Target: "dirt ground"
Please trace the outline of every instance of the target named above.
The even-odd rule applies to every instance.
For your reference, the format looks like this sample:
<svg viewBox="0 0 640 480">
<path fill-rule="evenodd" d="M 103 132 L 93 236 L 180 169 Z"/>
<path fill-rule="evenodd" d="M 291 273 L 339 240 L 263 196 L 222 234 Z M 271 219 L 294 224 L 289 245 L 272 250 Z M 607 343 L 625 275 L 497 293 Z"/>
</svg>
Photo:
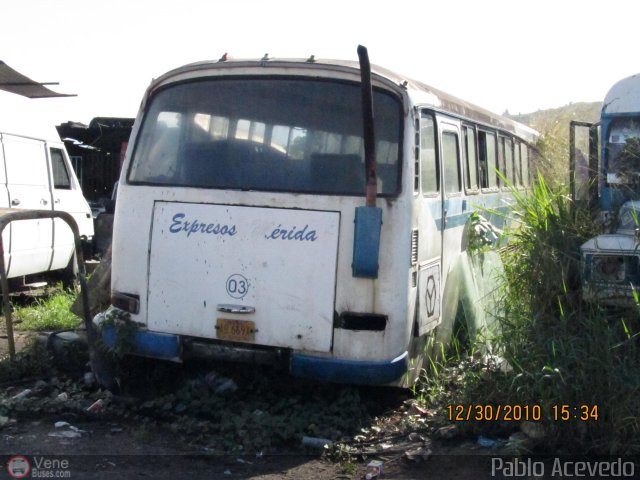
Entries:
<svg viewBox="0 0 640 480">
<path fill-rule="evenodd" d="M 115 397 L 108 401 L 105 410 L 87 414 L 86 406 L 102 395 L 100 391 L 88 393 L 80 388 L 73 391 L 81 393 L 82 408 L 70 398 L 58 412 L 40 408 L 36 398 L 30 398 L 29 407 L 23 407 L 14 397 L 27 389 L 35 391 L 42 387 L 51 399 L 66 387 L 52 391 L 48 378 L 43 380 L 33 375 L 28 378 L 18 379 L 0 384 L 0 478 L 28 478 L 131 479 L 142 478 L 166 479 L 191 478 L 222 479 L 245 478 L 269 480 L 282 479 L 365 479 L 367 462 L 380 459 L 384 464 L 383 479 L 452 479 L 465 480 L 491 478 L 491 455 L 499 452 L 479 447 L 473 438 L 433 439 L 423 433 L 409 441 L 408 431 L 397 428 L 398 420 L 409 414 L 406 395 L 392 396 L 384 400 L 387 413 L 382 422 L 387 424 L 389 431 L 380 431 L 368 447 L 338 454 L 333 450 L 295 448 L 291 451 L 281 447 L 277 453 L 218 455 L 205 446 L 185 443 L 183 432 L 179 435 L 172 422 L 153 422 L 152 426 L 142 425 L 138 416 L 126 414 L 126 409 L 116 408 Z M 28 345 L 31 334 L 16 331 L 16 344 L 19 350 Z M 6 356 L 7 340 L 0 337 L 0 353 Z M 13 470 L 18 465 L 23 466 L 26 460 L 31 471 Z M 80 383 L 81 374 L 74 372 L 76 379 L 70 385 Z M 296 383 L 292 378 L 283 381 Z"/>
<path fill-rule="evenodd" d="M 74 422 L 74 426 L 86 432 L 81 437 L 71 439 L 48 436 L 55 431 L 55 417 L 22 422 L 3 428 L 0 434 L 0 454 L 5 467 L 11 457 L 17 455 L 26 457 L 34 469 L 36 457 L 69 461 L 67 470 L 72 478 L 91 479 L 132 478 L 152 478 L 162 480 L 185 478 L 230 479 L 234 478 L 272 480 L 281 479 L 360 479 L 365 477 L 367 460 L 357 459 L 352 468 L 316 455 L 309 455 L 219 456 L 179 449 L 173 446 L 171 432 L 155 431 L 152 438 L 139 438 L 134 427 L 122 426 L 96 421 Z M 375 456 L 384 461 L 383 479 L 452 479 L 465 480 L 491 478 L 490 458 L 466 445 L 437 446 L 429 460 L 414 463 L 403 460 L 401 453 Z"/>
</svg>

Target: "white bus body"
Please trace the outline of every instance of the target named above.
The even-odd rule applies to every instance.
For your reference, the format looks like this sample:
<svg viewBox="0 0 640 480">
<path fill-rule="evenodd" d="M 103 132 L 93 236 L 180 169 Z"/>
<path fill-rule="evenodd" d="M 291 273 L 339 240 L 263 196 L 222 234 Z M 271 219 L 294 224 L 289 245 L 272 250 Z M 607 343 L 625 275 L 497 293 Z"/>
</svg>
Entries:
<svg viewBox="0 0 640 480">
<path fill-rule="evenodd" d="M 204 62 L 177 68 L 151 83 L 134 126 L 118 188 L 113 240 L 112 303 L 138 325 L 137 354 L 176 360 L 198 351 L 219 358 L 258 361 L 283 361 L 292 374 L 343 383 L 401 385 L 410 383 L 418 372 L 425 339 L 441 324 L 444 338 L 449 334 L 460 302 L 467 303 L 466 313 L 475 323 L 484 321 L 480 298 L 488 289 L 466 253 L 470 214 L 481 206 L 501 209 L 507 190 L 500 186 L 494 172 L 497 164 L 519 189 L 529 184 L 529 148 L 535 131 L 383 69 L 372 68 L 378 181 L 377 206 L 383 211 L 377 278 L 354 276 L 354 210 L 364 204 L 364 164 L 359 70 L 357 63 L 336 61 L 273 60 Z M 107 344 L 115 338 L 104 329 Z"/>
</svg>

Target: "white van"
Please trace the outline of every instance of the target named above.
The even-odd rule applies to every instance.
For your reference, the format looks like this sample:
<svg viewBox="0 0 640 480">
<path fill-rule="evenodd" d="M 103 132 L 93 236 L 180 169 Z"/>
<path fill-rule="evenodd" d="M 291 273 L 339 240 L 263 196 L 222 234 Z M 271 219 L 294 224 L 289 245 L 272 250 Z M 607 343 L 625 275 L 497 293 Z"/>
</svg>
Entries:
<svg viewBox="0 0 640 480">
<path fill-rule="evenodd" d="M 0 208 L 51 210 L 65 211 L 71 214 L 77 222 L 80 234 L 83 240 L 91 242 L 94 232 L 91 210 L 82 193 L 79 183 L 71 165 L 63 143 L 58 140 L 47 140 L 0 132 Z M 72 232 L 66 223 L 60 219 L 41 219 L 12 222 L 3 231 L 3 240 L 8 277 L 16 286 L 23 277 L 55 271 L 65 274 L 73 274 L 74 241 Z"/>
</svg>

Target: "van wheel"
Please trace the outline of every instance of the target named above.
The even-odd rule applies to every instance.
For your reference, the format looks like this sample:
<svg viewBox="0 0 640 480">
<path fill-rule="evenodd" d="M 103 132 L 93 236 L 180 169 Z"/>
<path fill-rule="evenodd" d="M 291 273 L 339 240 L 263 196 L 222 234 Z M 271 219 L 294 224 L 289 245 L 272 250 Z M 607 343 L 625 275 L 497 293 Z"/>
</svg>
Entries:
<svg viewBox="0 0 640 480">
<path fill-rule="evenodd" d="M 77 264 L 77 257 L 75 252 L 74 252 L 67 266 L 62 272 L 62 279 L 63 289 L 68 290 L 77 291 L 79 288 L 79 281 L 78 276 L 79 270 Z"/>
</svg>

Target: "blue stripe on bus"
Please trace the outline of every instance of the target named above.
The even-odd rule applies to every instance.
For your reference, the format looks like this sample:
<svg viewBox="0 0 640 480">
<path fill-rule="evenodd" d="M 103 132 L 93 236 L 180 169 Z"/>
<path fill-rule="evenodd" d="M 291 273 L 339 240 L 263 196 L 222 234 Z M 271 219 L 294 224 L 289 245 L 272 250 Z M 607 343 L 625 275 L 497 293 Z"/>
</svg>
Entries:
<svg viewBox="0 0 640 480">
<path fill-rule="evenodd" d="M 319 357 L 295 353 L 291 355 L 291 372 L 292 376 L 304 377 L 336 383 L 360 385 L 384 385 L 397 380 L 408 370 L 408 351 L 393 359 L 378 361 L 369 360 L 361 361 Z"/>
<path fill-rule="evenodd" d="M 500 217 L 508 212 L 509 207 L 503 204 L 499 206 L 491 205 L 496 203 L 500 203 L 500 197 L 496 197 L 494 201 L 485 202 L 485 205 L 476 205 L 470 202 L 469 198 L 453 198 L 445 200 L 444 205 L 444 210 L 447 210 L 447 221 L 444 228 L 446 229 L 459 227 L 464 225 L 472 213 L 477 211 L 493 223 L 500 228 L 504 222 Z M 442 210 L 443 210 L 442 203 L 438 201 L 434 201 L 427 204 L 430 211 L 434 219 L 435 224 L 438 231 L 443 231 Z M 498 212 L 498 216 L 490 211 Z M 482 212 L 485 207 L 488 211 Z"/>
</svg>

